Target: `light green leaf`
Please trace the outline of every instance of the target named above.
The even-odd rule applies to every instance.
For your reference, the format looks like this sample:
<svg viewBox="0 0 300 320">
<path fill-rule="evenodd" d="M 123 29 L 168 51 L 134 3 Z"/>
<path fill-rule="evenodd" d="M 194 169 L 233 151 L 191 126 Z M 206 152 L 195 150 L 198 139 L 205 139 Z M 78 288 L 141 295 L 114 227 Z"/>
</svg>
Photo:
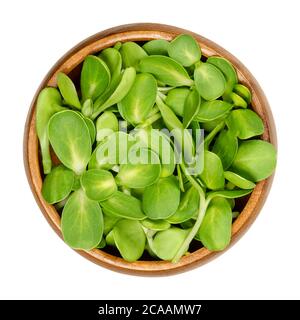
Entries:
<svg viewBox="0 0 300 320">
<path fill-rule="evenodd" d="M 152 55 L 154 56 L 149 56 L 141 60 L 139 64 L 138 70 L 141 72 L 145 72 L 153 74 L 158 80 L 167 85 L 174 86 L 189 86 L 193 85 L 193 80 L 191 80 L 186 70 L 177 62 L 171 58 L 160 55 Z"/>
<path fill-rule="evenodd" d="M 144 49 L 134 42 L 127 42 L 123 43 L 119 51 L 122 57 L 123 66 L 124 68 L 131 67 L 136 67 L 140 60 L 148 56 Z"/>
<path fill-rule="evenodd" d="M 82 114 L 86 117 L 91 117 L 91 116 L 93 113 L 93 103 L 92 99 L 86 99 L 83 104 L 82 107 L 82 111 L 81 109 Z"/>
<path fill-rule="evenodd" d="M 158 232 L 155 236 L 153 242 L 153 248 L 155 253 L 160 259 L 165 260 L 171 261 L 179 249 L 182 245 L 189 232 L 189 230 L 185 230 L 175 227 L 173 227 L 166 230 Z M 187 252 L 188 248 L 186 248 Z"/>
<path fill-rule="evenodd" d="M 74 249 L 90 250 L 96 247 L 101 241 L 103 233 L 103 218 L 101 208 L 97 202 L 87 198 L 83 190 L 79 189 L 72 194 L 68 200 L 63 210 L 62 214 L 61 225 L 64 241 Z"/>
<path fill-rule="evenodd" d="M 256 113 L 249 109 L 240 109 L 236 110 L 233 110 L 228 117 L 225 122 L 231 132 L 241 139 L 248 139 L 255 136 L 261 135 L 264 131 L 264 125 L 260 117 Z"/>
<path fill-rule="evenodd" d="M 105 213 L 104 209 L 103 211 L 104 229 L 103 234 L 106 235 L 112 230 L 114 226 L 121 218 L 111 215 Z"/>
<path fill-rule="evenodd" d="M 198 114 L 195 116 L 194 120 L 201 122 L 208 122 L 214 120 L 219 119 L 224 116 L 232 109 L 233 105 L 227 102 L 220 100 L 217 100 L 213 101 L 206 101 L 201 104 L 200 107 Z"/>
<path fill-rule="evenodd" d="M 94 112 L 92 116 L 92 119 L 94 119 L 102 112 L 108 108 L 119 102 L 127 95 L 133 84 L 136 76 L 136 72 L 134 68 L 130 67 L 125 69 L 123 73 L 120 81 L 112 93 L 108 96 L 106 101 L 101 105 L 97 106 L 96 102 L 95 101 L 94 108 Z"/>
<path fill-rule="evenodd" d="M 156 182 L 160 175 L 161 169 L 160 160 L 157 154 L 153 151 L 149 149 L 144 148 L 140 148 L 137 153 L 138 154 L 136 160 L 129 159 L 130 163 L 121 164 L 119 173 L 116 177 L 117 184 L 130 188 L 143 188 L 152 184 Z M 134 155 L 134 152 L 130 153 Z"/>
<path fill-rule="evenodd" d="M 250 90 L 245 86 L 241 84 L 235 84 L 233 91 L 247 102 L 247 104 L 250 104 L 251 102 L 252 96 Z"/>
<path fill-rule="evenodd" d="M 178 181 L 173 175 L 169 177 L 161 179 L 154 184 L 146 188 L 145 188 L 142 202 L 143 210 L 148 217 L 153 220 L 160 219 L 165 219 L 174 214 L 178 207 L 180 202 L 180 191 Z"/>
<path fill-rule="evenodd" d="M 66 110 L 54 114 L 49 121 L 48 130 L 49 139 L 56 155 L 64 165 L 74 171 L 75 173 L 80 174 L 84 171 L 90 159 L 91 153 L 91 140 L 89 131 L 87 125 L 80 115 L 73 111 Z"/>
<path fill-rule="evenodd" d="M 222 73 L 218 68 L 213 65 L 208 63 L 200 62 L 196 67 L 194 73 L 194 79 L 196 87 L 199 93 L 204 99 L 209 101 L 214 100 L 222 96 L 225 90 L 226 86 L 226 81 Z"/>
<path fill-rule="evenodd" d="M 110 169 L 114 166 L 128 161 L 128 153 L 130 149 L 135 142 L 132 136 L 125 133 L 126 132 L 119 131 L 117 132 L 113 132 L 100 143 L 93 152 L 88 165 L 88 169 Z"/>
<path fill-rule="evenodd" d="M 142 255 L 145 249 L 146 237 L 142 228 L 138 221 L 130 220 L 124 220 L 124 219 L 117 222 L 113 229 L 113 235 L 115 243 L 120 253 L 124 260 L 131 262 L 138 260 Z"/>
<path fill-rule="evenodd" d="M 172 40 L 168 48 L 168 53 L 170 57 L 177 61 L 182 65 L 186 67 L 188 67 L 194 64 L 201 59 L 201 50 L 198 43 L 197 42 L 191 35 L 185 34 L 181 34 L 176 37 L 176 38 Z"/>
<path fill-rule="evenodd" d="M 57 76 L 57 84 L 60 91 L 65 101 L 65 103 L 76 108 L 80 110 L 81 109 L 81 105 L 77 94 L 76 88 L 74 84 L 70 78 L 65 74 L 60 72 Z"/>
<path fill-rule="evenodd" d="M 198 113 L 200 108 L 201 98 L 197 90 L 196 91 L 195 89 L 190 92 L 185 101 L 184 108 L 183 120 L 183 124 L 184 128 L 187 128 L 190 124 L 194 118 Z"/>
<path fill-rule="evenodd" d="M 224 174 L 223 170 L 222 163 L 219 157 L 214 153 L 206 150 L 205 152 L 204 150 L 204 167 L 202 172 L 200 175 L 201 180 L 204 182 L 207 187 L 208 188 L 212 190 L 222 189 L 224 186 L 225 181 L 224 178 Z"/>
<path fill-rule="evenodd" d="M 166 99 L 165 102 L 173 111 L 176 115 L 183 117 L 184 111 L 185 101 L 190 92 L 191 91 L 187 88 L 175 88 L 169 91 Z"/>
<path fill-rule="evenodd" d="M 211 251 L 218 251 L 223 250 L 229 245 L 231 237 L 232 215 L 231 209 L 229 204 L 225 199 L 221 198 L 217 198 L 212 200 L 206 212 L 200 228 L 196 237 L 198 239 L 199 239 L 206 248 Z"/>
<path fill-rule="evenodd" d="M 207 193 L 207 200 L 210 200 L 217 197 L 225 197 L 223 198 L 231 199 L 243 197 L 249 194 L 254 190 L 252 189 L 248 190 L 223 190 L 211 192 Z"/>
<path fill-rule="evenodd" d="M 45 174 L 49 174 L 51 170 L 52 162 L 49 148 L 48 129 L 48 124 L 49 120 L 54 113 L 61 111 L 66 109 L 61 107 L 62 99 L 59 91 L 55 88 L 48 87 L 41 90 L 38 97 L 36 105 L 36 128 L 37 134 L 40 144 L 42 159 L 43 170 Z"/>
<path fill-rule="evenodd" d="M 142 220 L 141 223 L 145 228 L 155 231 L 160 231 L 168 229 L 171 227 L 170 223 L 164 220 L 158 220 L 144 219 L 146 220 Z"/>
<path fill-rule="evenodd" d="M 226 59 L 222 57 L 212 56 L 214 57 L 210 57 L 207 59 L 207 63 L 209 63 L 215 66 L 220 70 L 221 70 L 226 80 L 226 86 L 225 91 L 223 96 L 226 101 L 230 100 L 229 95 L 233 90 L 234 86 L 238 83 L 238 79 L 236 71 L 230 62 Z"/>
<path fill-rule="evenodd" d="M 152 75 L 147 73 L 142 73 L 137 75 L 133 84 L 131 88 L 126 97 L 121 100 L 118 104 L 118 109 L 121 114 L 126 120 L 132 124 L 136 125 L 141 123 L 145 121 L 152 109 L 155 103 L 157 91 L 157 85 L 156 81 Z"/>
<path fill-rule="evenodd" d="M 101 202 L 100 204 L 103 209 L 106 213 L 117 217 L 129 219 L 134 220 L 142 220 L 146 218 L 142 210 L 141 201 L 132 196 L 131 196 L 117 190 L 111 197 L 106 200 Z"/>
<path fill-rule="evenodd" d="M 167 218 L 167 221 L 173 224 L 179 224 L 193 218 L 198 211 L 199 209 L 199 201 L 200 201 L 198 192 L 194 187 L 190 187 L 187 191 L 182 194 L 179 206 L 175 213 L 171 216 Z"/>
<path fill-rule="evenodd" d="M 175 158 L 174 151 L 172 147 L 170 138 L 158 130 L 152 129 L 140 129 L 136 131 L 134 136 L 141 145 L 141 146 L 150 148 L 159 155 L 160 160 L 161 164 L 161 170 L 160 177 L 166 177 L 172 175 L 175 169 Z"/>
<path fill-rule="evenodd" d="M 212 151 L 220 157 L 224 170 L 228 169 L 232 163 L 234 159 L 238 149 L 238 141 L 236 137 L 232 132 L 227 130 L 222 130 L 218 136 L 212 149 Z"/>
<path fill-rule="evenodd" d="M 167 56 L 168 54 L 168 48 L 170 44 L 169 41 L 168 41 L 164 39 L 156 39 L 147 42 L 143 45 L 143 49 L 149 54 L 147 55 L 163 55 Z"/>
<path fill-rule="evenodd" d="M 265 179 L 271 175 L 274 171 L 276 166 L 276 152 L 275 147 L 271 144 L 265 141 L 261 140 L 251 140 L 247 141 L 243 141 L 240 145 L 238 151 L 234 160 L 230 170 L 242 176 L 251 181 L 257 182 Z"/>
<path fill-rule="evenodd" d="M 117 186 L 114 179 L 113 175 L 109 171 L 98 169 L 92 169 L 94 170 L 89 170 L 84 173 L 81 177 L 81 184 L 86 194 L 91 200 L 100 201 L 106 200 L 108 198 L 113 195 L 113 193 L 117 191 Z"/>
<path fill-rule="evenodd" d="M 67 197 L 71 192 L 74 181 L 74 173 L 62 165 L 52 168 L 51 172 L 47 175 L 43 182 L 42 191 L 43 198 L 50 204 L 53 204 L 61 201 Z"/>
<path fill-rule="evenodd" d="M 106 137 L 113 133 L 113 132 L 117 132 L 119 128 L 118 120 L 116 116 L 113 112 L 109 111 L 105 111 L 97 118 L 96 125 L 96 133 L 97 131 L 96 137 L 96 141 L 99 142 L 103 141 L 105 137 Z"/>
<path fill-rule="evenodd" d="M 235 107 L 247 108 L 248 105 L 246 101 L 240 96 L 234 92 L 232 92 L 231 91 L 230 98 L 232 102 Z"/>
<path fill-rule="evenodd" d="M 225 179 L 232 183 L 236 186 L 242 189 L 252 189 L 255 187 L 255 183 L 252 182 L 233 172 L 227 171 L 224 172 Z"/>
<path fill-rule="evenodd" d="M 92 55 L 90 55 L 85 58 L 82 69 L 81 74 L 80 83 L 82 96 L 83 100 L 90 99 L 94 100 L 104 92 L 109 85 L 111 78 L 110 72 L 105 62 L 99 58 Z"/>
</svg>

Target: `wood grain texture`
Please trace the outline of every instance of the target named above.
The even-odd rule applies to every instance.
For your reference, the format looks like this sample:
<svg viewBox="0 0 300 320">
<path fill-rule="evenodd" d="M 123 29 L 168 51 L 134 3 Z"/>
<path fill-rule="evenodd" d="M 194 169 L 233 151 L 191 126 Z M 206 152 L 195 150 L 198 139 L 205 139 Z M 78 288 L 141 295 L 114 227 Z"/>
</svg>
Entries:
<svg viewBox="0 0 300 320">
<path fill-rule="evenodd" d="M 193 35 L 200 45 L 204 56 L 208 57 L 214 55 L 225 57 L 235 66 L 238 74 L 239 81 L 251 89 L 252 95 L 252 107 L 259 114 L 263 121 L 265 129 L 262 139 L 269 141 L 276 146 L 276 135 L 274 122 L 268 102 L 261 88 L 253 76 L 241 62 L 231 54 L 213 42 L 195 33 L 175 27 L 166 25 L 145 23 L 118 26 L 96 34 L 80 43 L 63 56 L 51 69 L 43 80 L 34 97 L 29 110 L 24 133 L 24 164 L 28 180 L 35 199 L 46 219 L 58 235 L 62 237 L 60 226 L 60 217 L 54 207 L 45 202 L 41 194 L 42 178 L 39 155 L 38 141 L 35 129 L 35 110 L 37 97 L 42 88 L 46 86 L 56 86 L 56 74 L 61 71 L 67 74 L 74 72 L 88 54 L 96 53 L 105 48 L 113 45 L 119 41 L 145 41 L 155 39 L 162 39 L 171 40 L 178 34 L 185 33 Z M 139 261 L 132 263 L 97 249 L 88 252 L 76 250 L 77 252 L 86 258 L 100 265 L 115 271 L 136 275 L 163 276 L 185 271 L 205 263 L 225 252 L 211 252 L 204 248 L 202 248 L 184 257 L 176 264 L 164 261 Z M 233 225 L 231 246 L 241 237 L 254 221 L 261 209 L 266 199 L 273 180 L 273 176 L 263 181 L 258 183 L 241 213 Z"/>
</svg>

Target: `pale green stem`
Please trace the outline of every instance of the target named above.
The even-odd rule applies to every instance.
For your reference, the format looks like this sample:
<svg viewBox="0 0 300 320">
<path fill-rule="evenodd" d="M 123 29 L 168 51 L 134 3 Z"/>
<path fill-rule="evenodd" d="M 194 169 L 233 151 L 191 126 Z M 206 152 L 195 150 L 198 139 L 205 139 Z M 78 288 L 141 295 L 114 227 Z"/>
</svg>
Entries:
<svg viewBox="0 0 300 320">
<path fill-rule="evenodd" d="M 165 101 L 167 97 L 166 96 L 165 94 L 159 91 L 157 91 L 157 96 L 163 101 Z"/>
<path fill-rule="evenodd" d="M 42 157 L 42 162 L 44 174 L 49 174 L 51 171 L 52 166 L 52 162 L 49 147 L 49 142 L 47 137 L 44 139 L 45 140 L 40 142 Z"/>
<path fill-rule="evenodd" d="M 162 92 L 167 92 L 175 88 L 173 87 L 158 87 L 158 89 L 157 87 L 158 91 L 164 93 Z"/>
<path fill-rule="evenodd" d="M 191 183 L 197 190 L 198 191 L 200 200 L 199 201 L 199 209 L 197 219 L 193 227 L 185 240 L 177 252 L 172 260 L 173 263 L 177 263 L 184 254 L 186 250 L 194 238 L 198 231 L 204 218 L 209 201 L 205 199 L 205 194 L 201 187 L 197 182 L 192 176 L 187 174 L 186 176 Z M 184 172 L 185 170 L 184 166 L 183 165 L 182 168 Z"/>
<path fill-rule="evenodd" d="M 140 129 L 145 128 L 151 125 L 159 119 L 161 118 L 161 116 L 160 112 L 158 112 L 156 113 L 151 116 L 145 121 L 141 124 L 136 127 L 136 128 Z"/>
<path fill-rule="evenodd" d="M 205 138 L 204 141 L 204 146 L 206 150 L 208 149 L 211 142 L 219 131 L 220 131 L 224 128 L 225 124 L 223 121 L 217 125 Z"/>
<path fill-rule="evenodd" d="M 157 105 L 155 104 L 148 116 L 149 117 L 150 117 L 160 111 L 159 110 L 159 109 Z"/>
</svg>

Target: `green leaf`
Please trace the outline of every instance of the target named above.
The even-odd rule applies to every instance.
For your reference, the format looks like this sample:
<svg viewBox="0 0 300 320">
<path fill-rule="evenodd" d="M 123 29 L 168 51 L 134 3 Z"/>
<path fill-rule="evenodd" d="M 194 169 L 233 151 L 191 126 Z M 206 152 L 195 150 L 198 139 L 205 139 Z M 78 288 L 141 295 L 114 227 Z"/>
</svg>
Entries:
<svg viewBox="0 0 300 320">
<path fill-rule="evenodd" d="M 165 219 L 175 213 L 179 205 L 180 201 L 180 192 L 179 185 L 177 179 L 173 176 L 161 179 L 154 184 L 146 188 L 143 195 L 142 206 L 143 204 L 143 210 L 148 217 L 153 220 L 160 219 Z"/>
<path fill-rule="evenodd" d="M 168 54 L 168 48 L 170 44 L 170 42 L 164 39 L 157 39 L 146 42 L 143 46 L 143 48 L 148 54 L 149 55 L 163 55 L 167 56 Z"/>
<path fill-rule="evenodd" d="M 232 183 L 236 186 L 242 189 L 252 189 L 255 187 L 255 183 L 252 182 L 233 172 L 227 171 L 225 172 L 224 173 L 225 179 Z"/>
<path fill-rule="evenodd" d="M 202 173 L 200 174 L 200 178 L 209 189 L 214 190 L 220 189 L 224 188 L 224 182 L 225 184 L 224 175 L 221 159 L 214 153 L 206 150 L 204 152 L 204 165 Z"/>
<path fill-rule="evenodd" d="M 113 230 L 111 230 L 106 236 L 106 244 L 110 246 L 114 246 L 114 247 L 116 246 L 114 238 Z"/>
<path fill-rule="evenodd" d="M 102 238 L 102 239 L 98 245 L 95 247 L 98 249 L 102 249 L 106 247 L 106 242 L 104 238 Z"/>
<path fill-rule="evenodd" d="M 152 75 L 146 73 L 142 73 L 137 75 L 133 84 L 131 88 L 126 97 L 121 100 L 118 104 L 118 109 L 121 114 L 126 120 L 132 124 L 136 125 L 141 123 L 145 121 L 152 109 L 155 103 L 157 91 L 157 85 L 156 81 Z"/>
<path fill-rule="evenodd" d="M 118 120 L 116 116 L 113 112 L 109 111 L 105 111 L 97 118 L 96 125 L 96 133 L 97 131 L 96 137 L 96 141 L 99 142 L 103 141 L 105 138 L 114 132 L 117 132 L 119 128 Z"/>
<path fill-rule="evenodd" d="M 201 50 L 196 40 L 190 35 L 185 34 L 181 34 L 176 37 L 176 38 L 172 40 L 168 48 L 168 53 L 170 57 L 177 61 L 182 65 L 185 67 L 188 67 L 194 64 L 201 59 Z"/>
<path fill-rule="evenodd" d="M 254 190 L 252 189 L 248 190 L 223 190 L 211 192 L 207 193 L 207 200 L 210 200 L 217 197 L 221 197 L 229 199 L 231 199 L 243 197 L 249 194 Z"/>
<path fill-rule="evenodd" d="M 196 238 L 199 239 L 206 248 L 211 251 L 218 251 L 223 250 L 229 245 L 231 237 L 232 215 L 231 209 L 229 204 L 225 199 L 221 198 L 217 198 L 212 200 L 207 210 Z"/>
<path fill-rule="evenodd" d="M 122 57 L 123 65 L 124 68 L 131 67 L 136 67 L 140 60 L 148 56 L 144 49 L 134 42 L 125 42 L 121 47 L 119 51 Z"/>
<path fill-rule="evenodd" d="M 54 114 L 49 121 L 48 130 L 49 139 L 56 155 L 64 165 L 74 171 L 75 173 L 80 174 L 84 171 L 90 159 L 91 153 L 91 140 L 89 131 L 87 125 L 80 115 L 73 111 L 66 110 Z"/>
<path fill-rule="evenodd" d="M 92 115 L 94 107 L 93 109 L 93 103 L 92 99 L 86 99 L 83 104 L 82 107 L 82 111 L 81 109 L 82 114 L 86 117 L 90 117 Z"/>
<path fill-rule="evenodd" d="M 246 101 L 240 96 L 234 92 L 233 91 L 230 95 L 230 98 L 232 102 L 235 107 L 247 108 L 248 105 Z"/>
<path fill-rule="evenodd" d="M 82 69 L 81 74 L 80 83 L 82 96 L 83 100 L 90 99 L 94 100 L 104 92 L 108 86 L 110 82 L 111 78 L 110 72 L 105 62 L 99 58 L 92 55 L 90 55 L 85 58 Z"/>
<path fill-rule="evenodd" d="M 129 219 L 134 220 L 142 220 L 146 218 L 142 210 L 141 201 L 132 196 L 131 196 L 117 190 L 111 197 L 106 200 L 101 202 L 100 204 L 103 209 L 106 213 L 117 217 Z"/>
<path fill-rule="evenodd" d="M 105 63 L 109 69 L 110 70 L 111 78 L 112 80 L 116 73 L 120 73 L 121 72 L 122 64 L 122 58 L 120 52 L 114 48 L 107 48 L 103 50 L 102 50 L 100 54 L 99 53 L 99 58 L 101 58 Z"/>
<path fill-rule="evenodd" d="M 101 241 L 103 233 L 103 221 L 102 210 L 97 202 L 87 198 L 83 190 L 79 189 L 72 194 L 68 200 L 62 212 L 61 227 L 64 240 L 68 245 L 75 249 L 90 250 L 96 247 Z"/>
<path fill-rule="evenodd" d="M 226 81 L 221 71 L 213 65 L 208 63 L 200 62 L 196 67 L 194 73 L 194 79 L 196 87 L 199 93 L 204 99 L 209 101 L 214 100 L 222 96 L 225 90 L 226 86 Z"/>
<path fill-rule="evenodd" d="M 241 84 L 235 84 L 233 91 L 247 102 L 247 104 L 250 104 L 251 102 L 252 96 L 250 90 L 245 86 Z"/>
<path fill-rule="evenodd" d="M 138 260 L 142 255 L 145 249 L 146 237 L 142 228 L 138 221 L 130 220 L 124 220 L 124 219 L 117 222 L 113 229 L 113 234 L 115 243 L 120 253 L 124 260 L 131 262 Z"/>
<path fill-rule="evenodd" d="M 214 100 L 216 101 L 206 101 L 201 104 L 200 107 L 198 114 L 195 116 L 194 120 L 201 122 L 208 122 L 214 120 L 219 119 L 223 117 L 232 109 L 233 105 L 227 102 L 219 100 Z"/>
<path fill-rule="evenodd" d="M 108 108 L 119 102 L 127 95 L 133 84 L 136 76 L 136 72 L 134 68 L 130 67 L 125 69 L 122 75 L 121 81 L 118 84 L 115 89 L 103 104 L 98 107 L 96 107 L 96 101 L 94 105 L 95 109 L 95 110 L 92 116 L 92 119 L 94 119 L 102 112 Z"/>
<path fill-rule="evenodd" d="M 57 89 L 49 87 L 41 90 L 38 97 L 36 105 L 36 128 L 37 134 L 40 144 L 42 158 L 42 162 L 44 174 L 48 174 L 51 170 L 52 162 L 49 148 L 48 129 L 48 124 L 49 120 L 54 113 L 61 111 L 66 109 L 61 107 L 62 101 L 61 95 Z"/>
<path fill-rule="evenodd" d="M 265 141 L 261 140 L 250 140 L 241 142 L 238 151 L 234 160 L 230 170 L 242 176 L 251 181 L 257 182 L 265 179 L 271 175 L 274 171 L 276 166 L 276 152 L 275 147 L 271 144 Z"/>
<path fill-rule="evenodd" d="M 153 248 L 155 253 L 160 259 L 165 260 L 171 261 L 179 249 L 182 245 L 189 232 L 189 230 L 183 230 L 179 228 L 175 227 L 173 227 L 166 230 L 158 232 L 155 236 L 153 242 Z M 188 250 L 188 248 L 185 249 Z"/>
<path fill-rule="evenodd" d="M 160 231 L 168 229 L 171 227 L 170 223 L 164 220 L 158 220 L 144 219 L 146 220 L 142 220 L 141 223 L 145 228 L 155 231 Z"/>
<path fill-rule="evenodd" d="M 161 170 L 160 177 L 166 177 L 172 175 L 175 169 L 175 158 L 174 151 L 172 147 L 170 138 L 158 130 L 152 129 L 140 129 L 135 131 L 135 138 L 140 142 L 141 146 L 149 148 L 158 154 L 160 159 L 161 165 Z"/>
<path fill-rule="evenodd" d="M 79 100 L 75 86 L 71 79 L 65 74 L 60 72 L 57 76 L 57 84 L 60 91 L 65 101 L 65 103 L 76 108 L 80 110 L 81 109 L 81 105 Z"/>
<path fill-rule="evenodd" d="M 228 169 L 232 163 L 234 159 L 238 149 L 238 141 L 236 137 L 232 132 L 227 130 L 222 130 L 218 136 L 212 149 L 212 151 L 220 157 L 224 170 Z"/>
<path fill-rule="evenodd" d="M 83 117 L 83 118 L 88 128 L 90 136 L 91 142 L 91 144 L 93 144 L 95 140 L 96 136 L 96 130 L 94 122 L 90 119 L 84 116 Z"/>
<path fill-rule="evenodd" d="M 256 113 L 249 109 L 240 109 L 236 110 L 233 110 L 230 114 L 226 120 L 226 124 L 232 133 L 236 135 L 239 139 L 248 139 L 252 137 L 260 135 L 264 132 L 264 125 L 260 117 Z"/>
<path fill-rule="evenodd" d="M 88 169 L 111 169 L 115 165 L 123 163 L 128 161 L 128 153 L 130 149 L 135 142 L 132 136 L 120 131 L 112 133 L 100 143 L 93 152 L 88 165 Z"/>
<path fill-rule="evenodd" d="M 106 89 L 103 94 L 102 94 L 95 100 L 94 105 L 94 110 L 98 110 L 100 106 L 102 106 L 114 92 L 119 85 L 122 77 L 122 60 L 120 52 L 114 48 L 106 48 L 101 52 L 99 56 L 107 65 L 110 71 L 111 76 L 111 80 L 109 85 Z M 95 118 L 93 115 L 91 116 Z"/>
<path fill-rule="evenodd" d="M 198 212 L 199 206 L 199 201 L 200 201 L 198 192 L 194 187 L 190 187 L 187 191 L 182 194 L 179 206 L 175 213 L 171 216 L 167 218 L 168 223 L 177 224 L 182 223 L 194 217 L 197 212 Z"/>
<path fill-rule="evenodd" d="M 230 62 L 226 59 L 222 57 L 212 56 L 214 57 L 210 57 L 207 59 L 207 63 L 209 63 L 215 66 L 220 70 L 221 70 L 226 80 L 226 86 L 224 94 L 225 101 L 229 100 L 230 102 L 229 95 L 233 90 L 234 86 L 238 83 L 238 79 L 237 74 L 235 69 Z"/>
<path fill-rule="evenodd" d="M 67 197 L 71 192 L 74 181 L 74 173 L 70 170 L 61 165 L 58 166 L 53 168 L 43 181 L 42 192 L 43 197 L 49 204 L 53 204 L 61 201 Z"/>
<path fill-rule="evenodd" d="M 204 122 L 201 123 L 201 129 L 202 127 L 205 131 L 210 132 L 214 130 L 218 125 L 226 119 L 229 113 L 230 112 L 226 113 L 221 117 L 215 120 Z"/>
<path fill-rule="evenodd" d="M 183 124 L 184 128 L 187 128 L 193 120 L 198 113 L 200 108 L 201 98 L 197 91 L 195 89 L 190 92 L 185 101 L 184 108 L 183 120 Z"/>
<path fill-rule="evenodd" d="M 190 92 L 191 91 L 187 88 L 175 88 L 169 91 L 166 99 L 165 102 L 173 111 L 176 115 L 183 117 L 184 112 L 184 108 L 186 99 Z"/>
<path fill-rule="evenodd" d="M 140 72 L 145 72 L 153 74 L 158 80 L 167 85 L 174 86 L 189 86 L 193 85 L 193 80 L 191 80 L 186 70 L 177 62 L 171 58 L 159 55 L 152 55 L 154 56 L 149 56 L 141 60 L 138 68 Z"/>
<path fill-rule="evenodd" d="M 104 229 L 103 234 L 106 235 L 112 230 L 114 226 L 121 218 L 107 214 L 103 211 Z"/>
<path fill-rule="evenodd" d="M 190 163 L 193 161 L 194 157 L 195 148 L 192 136 L 189 131 L 185 130 L 181 122 L 170 108 L 157 96 L 156 102 L 161 114 L 165 124 L 170 131 L 171 131 L 174 138 L 175 146 L 175 151 L 178 157 L 184 155 L 184 159 L 186 163 Z"/>
<path fill-rule="evenodd" d="M 140 148 L 138 151 L 137 158 L 129 159 L 130 163 L 121 164 L 119 173 L 116 177 L 117 184 L 130 188 L 143 188 L 152 184 L 156 182 L 160 175 L 161 169 L 160 160 L 157 154 L 151 150 L 144 148 Z M 133 152 L 128 156 L 130 157 L 135 153 Z"/>
<path fill-rule="evenodd" d="M 81 184 L 86 194 L 91 200 L 100 201 L 106 200 L 108 198 L 113 195 L 113 193 L 117 191 L 117 186 L 114 179 L 113 175 L 109 171 L 98 169 L 92 169 L 94 170 L 89 170 L 84 173 L 81 177 Z"/>
</svg>

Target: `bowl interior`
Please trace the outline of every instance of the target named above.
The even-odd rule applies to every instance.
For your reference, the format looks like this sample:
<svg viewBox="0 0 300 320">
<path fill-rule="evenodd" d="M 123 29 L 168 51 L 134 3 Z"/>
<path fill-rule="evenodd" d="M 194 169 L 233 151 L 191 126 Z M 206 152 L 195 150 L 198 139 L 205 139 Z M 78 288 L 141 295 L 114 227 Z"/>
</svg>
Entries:
<svg viewBox="0 0 300 320">
<path fill-rule="evenodd" d="M 37 202 L 46 218 L 61 238 L 60 221 L 60 213 L 56 211 L 54 207 L 46 203 L 41 196 L 41 189 L 43 177 L 38 143 L 35 128 L 35 108 L 37 95 L 44 86 L 56 86 L 56 74 L 61 71 L 69 75 L 78 88 L 80 72 L 83 60 L 89 54 L 95 54 L 107 47 L 113 46 L 117 42 L 133 41 L 142 42 L 154 39 L 163 39 L 170 40 L 180 33 L 188 33 L 193 35 L 201 45 L 203 56 L 219 55 L 228 59 L 236 68 L 240 82 L 244 84 L 251 89 L 253 97 L 252 102 L 252 108 L 262 117 L 265 127 L 265 131 L 261 138 L 276 144 L 276 137 L 271 112 L 263 92 L 254 78 L 246 68 L 234 57 L 222 48 L 210 41 L 189 31 L 169 26 L 152 24 L 136 24 L 132 25 L 122 26 L 101 32 L 86 40 L 74 48 L 58 61 L 42 82 L 33 100 L 28 116 L 24 139 L 24 161 L 28 179 Z M 96 249 L 88 252 L 77 251 L 82 255 L 96 263 L 118 271 L 137 274 L 157 275 L 182 271 L 204 263 L 222 252 L 211 252 L 201 246 L 200 242 L 194 241 L 191 246 L 191 254 L 184 256 L 177 265 L 164 261 L 155 261 L 145 253 L 141 261 L 130 263 L 121 258 L 117 250 L 108 247 L 105 251 Z M 241 213 L 233 224 L 231 245 L 243 234 L 255 219 L 265 200 L 272 181 L 272 177 L 257 184 L 251 195 L 236 201 L 236 207 Z M 58 159 L 52 154 L 54 163 L 58 163 Z"/>
</svg>

